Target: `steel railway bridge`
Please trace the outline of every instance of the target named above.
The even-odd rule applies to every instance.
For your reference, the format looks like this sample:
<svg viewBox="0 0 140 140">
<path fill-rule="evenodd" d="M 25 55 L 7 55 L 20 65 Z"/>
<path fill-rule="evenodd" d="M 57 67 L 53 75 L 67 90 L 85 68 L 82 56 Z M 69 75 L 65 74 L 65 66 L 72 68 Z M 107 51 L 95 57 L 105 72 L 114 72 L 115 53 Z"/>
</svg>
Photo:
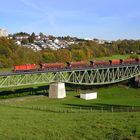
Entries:
<svg viewBox="0 0 140 140">
<path fill-rule="evenodd" d="M 39 84 L 55 82 L 60 82 L 76 84 L 93 85 L 99 85 L 110 84 L 120 82 L 125 80 L 130 79 L 139 75 L 140 75 L 140 63 L 136 63 L 138 64 L 124 65 L 122 65 L 98 67 L 91 67 L 72 69 L 61 69 L 57 70 L 39 71 L 32 72 L 12 73 L 0 73 L 0 88 L 10 87 L 28 85 Z"/>
</svg>

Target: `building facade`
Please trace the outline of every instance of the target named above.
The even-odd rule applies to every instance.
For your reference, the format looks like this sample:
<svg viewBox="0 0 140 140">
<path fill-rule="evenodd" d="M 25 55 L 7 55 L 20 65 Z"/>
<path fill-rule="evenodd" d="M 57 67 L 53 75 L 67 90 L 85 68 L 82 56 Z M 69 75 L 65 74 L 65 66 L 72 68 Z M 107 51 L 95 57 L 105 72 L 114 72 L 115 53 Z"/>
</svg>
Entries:
<svg viewBox="0 0 140 140">
<path fill-rule="evenodd" d="M 8 36 L 7 31 L 4 29 L 0 29 L 0 37 L 4 37 Z"/>
</svg>

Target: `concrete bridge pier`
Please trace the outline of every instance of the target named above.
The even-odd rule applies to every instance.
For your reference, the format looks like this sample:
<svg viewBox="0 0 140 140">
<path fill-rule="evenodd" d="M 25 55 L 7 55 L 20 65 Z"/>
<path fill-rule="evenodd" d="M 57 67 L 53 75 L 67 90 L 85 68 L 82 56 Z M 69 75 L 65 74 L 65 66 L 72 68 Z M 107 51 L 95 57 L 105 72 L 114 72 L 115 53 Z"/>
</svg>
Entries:
<svg viewBox="0 0 140 140">
<path fill-rule="evenodd" d="M 135 85 L 138 87 L 140 87 L 140 75 L 139 75 L 135 77 Z"/>
<path fill-rule="evenodd" d="M 49 89 L 49 98 L 65 98 L 66 96 L 65 83 L 55 82 L 53 83 L 51 83 Z"/>
</svg>

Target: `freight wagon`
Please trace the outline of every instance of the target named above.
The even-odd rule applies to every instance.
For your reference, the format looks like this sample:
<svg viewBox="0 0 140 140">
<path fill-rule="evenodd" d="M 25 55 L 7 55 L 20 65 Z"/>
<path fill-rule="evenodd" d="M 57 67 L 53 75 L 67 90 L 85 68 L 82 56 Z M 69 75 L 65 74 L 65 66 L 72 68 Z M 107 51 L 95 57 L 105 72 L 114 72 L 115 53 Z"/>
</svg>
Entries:
<svg viewBox="0 0 140 140">
<path fill-rule="evenodd" d="M 65 67 L 65 64 L 63 63 L 41 63 L 39 64 L 40 66 L 40 70 L 44 70 L 55 69 L 61 69 Z"/>
<path fill-rule="evenodd" d="M 83 61 L 79 61 L 77 62 L 67 62 L 67 64 L 66 68 L 78 68 L 90 66 L 89 65 L 87 62 Z"/>
<path fill-rule="evenodd" d="M 140 59 L 139 58 L 137 59 L 128 59 L 122 60 L 124 59 L 110 60 L 103 60 L 99 61 L 101 60 L 96 61 L 98 60 L 93 60 L 89 62 L 83 61 L 73 62 L 59 63 L 61 62 L 53 63 L 41 63 L 38 65 L 34 64 L 30 64 L 20 65 L 14 66 L 14 70 L 12 71 L 16 72 L 20 72 L 35 71 L 51 70 L 62 69 L 67 69 L 65 68 L 74 69 L 78 68 L 93 67 L 100 67 L 114 65 L 128 65 L 140 63 Z"/>
</svg>

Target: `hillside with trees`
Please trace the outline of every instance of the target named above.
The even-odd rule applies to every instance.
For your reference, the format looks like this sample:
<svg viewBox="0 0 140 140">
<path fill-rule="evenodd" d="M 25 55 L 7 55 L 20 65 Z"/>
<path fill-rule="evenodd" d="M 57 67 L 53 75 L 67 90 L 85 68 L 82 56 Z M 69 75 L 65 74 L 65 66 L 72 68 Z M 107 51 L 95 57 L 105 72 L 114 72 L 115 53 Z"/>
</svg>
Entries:
<svg viewBox="0 0 140 140">
<path fill-rule="evenodd" d="M 0 66 L 1 68 L 6 67 L 11 67 L 14 65 L 33 63 L 39 64 L 41 62 L 58 62 L 75 61 L 79 61 L 83 60 L 86 61 L 93 60 L 98 57 L 109 56 L 115 55 L 118 54 L 124 54 L 122 55 L 128 54 L 132 54 L 132 57 L 137 57 L 140 52 L 140 40 L 120 40 L 109 43 L 100 44 L 95 41 L 78 40 L 78 43 L 70 45 L 66 48 L 62 48 L 60 49 L 54 50 L 50 48 L 47 48 L 43 50 L 39 51 L 36 52 L 29 48 L 18 46 L 15 42 L 15 40 L 9 39 L 2 37 L 0 39 Z M 33 33 L 30 37 L 31 41 L 34 35 Z M 27 35 L 24 33 L 23 33 L 23 34 Z"/>
<path fill-rule="evenodd" d="M 81 41 L 77 44 L 70 45 L 70 46 L 64 49 L 55 50 L 47 49 L 42 52 L 43 56 L 43 61 L 48 62 L 55 62 L 60 61 L 58 62 L 69 61 L 79 61 L 83 60 L 87 61 L 92 60 L 98 57 L 110 56 L 120 54 L 125 55 L 130 53 L 132 58 L 136 58 L 140 56 L 137 55 L 140 53 L 140 40 L 136 41 L 130 40 L 119 40 L 111 43 L 99 44 L 97 42 L 93 41 Z"/>
<path fill-rule="evenodd" d="M 35 52 L 32 50 L 31 49 L 19 46 L 17 46 L 15 42 L 12 40 L 5 38 L 1 37 L 3 38 L 0 38 L 0 65 L 1 69 L 3 67 L 12 67 L 13 65 L 17 65 L 27 63 L 37 63 L 39 62 L 41 58 L 40 53 L 36 52 Z"/>
</svg>

